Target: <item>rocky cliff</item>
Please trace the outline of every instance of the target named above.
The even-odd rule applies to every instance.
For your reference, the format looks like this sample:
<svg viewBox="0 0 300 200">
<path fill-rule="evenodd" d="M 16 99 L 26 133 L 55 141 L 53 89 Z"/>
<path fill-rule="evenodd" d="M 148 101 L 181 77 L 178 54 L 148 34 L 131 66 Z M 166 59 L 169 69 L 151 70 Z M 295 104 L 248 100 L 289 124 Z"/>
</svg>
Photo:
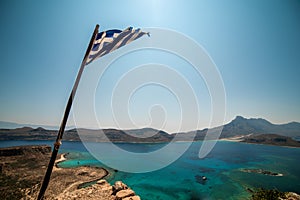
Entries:
<svg viewBox="0 0 300 200">
<path fill-rule="evenodd" d="M 30 154 L 46 154 L 51 152 L 51 147 L 47 145 L 38 145 L 34 146 L 19 146 L 13 147 L 1 148 L 0 151 L 0 156 L 16 156 Z"/>
<path fill-rule="evenodd" d="M 3 200 L 8 199 L 12 200 L 17 199 L 35 200 L 39 191 L 51 154 L 51 147 L 44 145 L 42 146 L 23 146 L 4 148 L 0 148 L 0 196 Z M 135 200 L 139 198 L 128 186 L 121 182 L 117 182 L 112 186 L 102 179 L 107 176 L 109 172 L 103 168 L 86 166 L 79 166 L 75 168 L 59 168 L 55 166 L 52 173 L 50 182 L 44 199 L 86 199 L 113 200 Z M 87 183 L 96 183 L 86 188 L 80 188 Z M 61 155 L 57 161 L 64 161 L 64 155 Z"/>
</svg>

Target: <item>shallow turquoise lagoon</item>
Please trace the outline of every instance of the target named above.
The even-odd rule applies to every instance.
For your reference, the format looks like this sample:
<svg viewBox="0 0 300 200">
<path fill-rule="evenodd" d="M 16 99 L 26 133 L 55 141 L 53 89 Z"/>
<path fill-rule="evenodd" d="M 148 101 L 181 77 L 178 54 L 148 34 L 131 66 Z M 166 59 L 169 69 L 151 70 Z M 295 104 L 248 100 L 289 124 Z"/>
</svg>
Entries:
<svg viewBox="0 0 300 200">
<path fill-rule="evenodd" d="M 194 142 L 188 150 L 176 161 L 164 168 L 153 172 L 145 173 L 126 173 L 112 169 L 104 165 L 93 157 L 80 142 L 64 142 L 59 153 L 64 153 L 68 152 L 68 160 L 60 164 L 60 167 L 75 167 L 81 165 L 89 165 L 107 167 L 112 174 L 107 178 L 109 182 L 113 183 L 117 180 L 121 180 L 131 187 L 141 198 L 146 200 L 175 199 L 187 200 L 198 199 L 246 199 L 250 196 L 246 189 L 255 187 L 276 188 L 280 190 L 300 193 L 300 149 L 274 146 L 248 144 L 222 141 L 218 143 L 210 154 L 205 159 L 199 159 L 198 154 L 202 142 Z M 122 143 L 117 145 L 124 150 L 135 152 L 151 152 L 161 148 L 166 144 L 130 144 Z M 52 142 L 38 141 L 1 141 L 0 147 L 30 144 L 47 144 L 52 145 Z M 283 177 L 269 176 L 260 174 L 248 173 L 239 170 L 244 168 L 262 169 L 283 174 Z M 127 159 L 116 155 L 113 159 L 117 159 L 121 162 L 126 163 Z M 93 145 L 107 145 L 107 151 L 110 151 L 110 146 L 105 143 L 93 143 Z M 202 176 L 208 177 L 206 181 L 202 181 Z"/>
</svg>

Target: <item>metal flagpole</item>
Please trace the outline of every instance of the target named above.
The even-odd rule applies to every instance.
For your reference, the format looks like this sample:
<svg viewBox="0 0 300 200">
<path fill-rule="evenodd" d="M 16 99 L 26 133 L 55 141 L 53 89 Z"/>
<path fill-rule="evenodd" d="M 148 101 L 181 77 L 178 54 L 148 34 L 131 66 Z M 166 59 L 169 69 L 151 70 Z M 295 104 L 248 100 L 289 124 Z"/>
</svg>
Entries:
<svg viewBox="0 0 300 200">
<path fill-rule="evenodd" d="M 67 120 L 69 115 L 73 100 L 83 71 L 85 66 L 87 57 L 88 57 L 92 47 L 97 34 L 98 34 L 99 25 L 97 24 L 95 28 L 88 47 L 86 51 L 85 55 L 82 61 L 77 77 L 70 95 L 68 101 L 62 121 L 58 133 L 56 141 L 54 144 L 54 147 L 52 153 L 43 182 L 41 187 L 39 193 L 37 200 L 39 200 L 43 199 L 45 193 L 49 183 L 52 171 L 58 152 L 59 148 L 61 144 L 62 137 L 64 132 Z"/>
</svg>

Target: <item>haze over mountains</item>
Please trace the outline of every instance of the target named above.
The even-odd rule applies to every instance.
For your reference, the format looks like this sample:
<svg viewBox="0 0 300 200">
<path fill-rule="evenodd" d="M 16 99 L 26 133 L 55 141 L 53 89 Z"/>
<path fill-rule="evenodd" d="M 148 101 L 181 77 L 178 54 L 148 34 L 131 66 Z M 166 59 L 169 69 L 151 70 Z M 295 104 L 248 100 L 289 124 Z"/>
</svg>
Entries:
<svg viewBox="0 0 300 200">
<path fill-rule="evenodd" d="M 16 123 L 12 122 L 0 121 L 0 129 L 13 129 L 25 127 L 29 127 L 34 128 L 43 127 L 45 129 L 54 130 L 58 130 L 59 128 L 58 126 L 44 125 L 28 124 L 24 124 Z M 67 127 L 67 129 L 76 128 L 74 127 Z"/>
<path fill-rule="evenodd" d="M 208 130 L 209 129 L 197 130 L 195 138 L 193 136 L 192 132 L 175 133 L 169 134 L 164 131 L 148 128 L 128 130 L 106 129 L 99 130 L 83 129 L 71 129 L 66 131 L 63 139 L 67 141 L 78 141 L 109 142 L 109 141 L 116 142 L 167 142 L 172 140 L 177 133 L 177 141 L 203 140 Z M 250 134 L 257 139 L 258 135 L 267 134 L 272 134 L 272 139 L 276 135 L 288 137 L 298 140 L 300 139 L 300 123 L 296 122 L 293 122 L 285 124 L 273 124 L 266 120 L 261 118 L 255 119 L 247 119 L 238 115 L 234 120 L 224 126 L 220 138 L 229 138 L 237 136 L 245 136 Z M 0 129 L 0 140 L 55 140 L 57 135 L 57 130 L 48 130 L 41 127 L 36 128 L 26 127 L 11 129 Z M 209 130 L 213 132 L 216 131 L 220 128 L 218 127 Z M 78 131 L 80 135 L 79 137 Z"/>
</svg>

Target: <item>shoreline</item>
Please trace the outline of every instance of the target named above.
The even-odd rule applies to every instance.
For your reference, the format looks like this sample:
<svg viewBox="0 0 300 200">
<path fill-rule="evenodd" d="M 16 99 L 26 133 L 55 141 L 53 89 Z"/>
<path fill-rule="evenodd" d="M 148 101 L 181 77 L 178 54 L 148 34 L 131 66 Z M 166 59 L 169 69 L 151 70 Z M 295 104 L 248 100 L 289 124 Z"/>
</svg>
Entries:
<svg viewBox="0 0 300 200">
<path fill-rule="evenodd" d="M 63 162 L 67 160 L 68 160 L 66 156 L 67 155 L 70 153 L 62 153 L 60 156 L 60 158 L 55 160 L 53 170 L 70 169 L 71 169 L 70 167 L 59 167 L 58 164 Z M 82 167 L 92 168 L 101 169 L 104 171 L 105 171 L 105 175 L 101 178 L 99 179 L 95 179 L 91 181 L 89 181 L 85 183 L 82 184 L 84 184 L 100 180 L 112 174 L 108 170 L 103 167 L 95 167 L 88 165 L 80 165 L 82 166 L 71 167 L 73 168 L 72 169 L 76 169 Z"/>
<path fill-rule="evenodd" d="M 59 159 L 56 159 L 54 164 L 53 171 L 63 169 L 59 167 L 58 164 L 65 161 L 66 160 L 68 159 L 64 156 L 67 156 L 65 155 L 69 153 L 64 153 L 62 154 L 61 154 Z"/>
<path fill-rule="evenodd" d="M 245 142 L 241 141 L 240 143 L 248 144 L 255 145 L 261 145 L 272 146 L 284 148 L 285 148 L 300 149 L 300 147 L 292 146 L 279 145 L 271 144 L 261 143 L 257 143 Z"/>
<path fill-rule="evenodd" d="M 96 169 L 100 169 L 105 173 L 100 177 L 83 181 L 80 179 L 68 185 L 63 191 L 54 196 L 45 199 L 52 199 L 54 198 L 58 200 L 71 199 L 81 199 L 85 200 L 88 199 L 111 200 L 115 199 L 122 200 L 128 199 L 140 200 L 140 198 L 131 188 L 121 181 L 117 181 L 113 184 L 110 184 L 106 178 L 113 175 L 109 170 L 103 167 L 91 166 L 87 165 L 81 166 L 77 166 L 73 168 L 63 167 L 59 167 L 58 164 L 67 160 L 66 154 L 67 155 L 70 153 L 63 153 L 55 162 L 55 166 L 56 170 L 67 171 L 71 169 L 76 176 L 85 176 L 90 178 L 95 177 L 97 173 Z"/>
<path fill-rule="evenodd" d="M 87 168 L 91 168 L 102 169 L 105 173 L 101 178 L 97 178 L 92 180 L 83 182 L 78 185 L 78 187 L 82 187 L 80 186 L 83 185 L 94 182 L 98 181 L 111 175 L 112 175 L 106 168 L 102 167 L 95 167 L 87 165 L 83 165 L 81 166 L 77 166 L 73 168 L 73 169 L 77 170 L 76 169 L 84 167 Z M 59 167 L 58 164 L 63 162 L 67 160 L 66 154 L 67 155 L 70 153 L 62 153 L 60 156 L 60 158 L 56 159 L 55 162 L 53 169 L 53 171 L 56 170 L 71 169 L 67 167 Z"/>
<path fill-rule="evenodd" d="M 300 147 L 294 146 L 281 145 L 262 143 L 245 142 L 241 139 L 222 138 L 221 139 L 213 140 L 211 141 L 222 142 L 236 142 L 248 144 L 261 145 L 274 146 L 288 148 L 296 148 L 294 149 L 300 148 Z M 171 142 L 125 142 L 121 141 L 123 142 L 113 142 L 111 143 L 120 144 L 138 144 L 136 145 L 143 144 L 150 144 L 148 145 L 155 144 L 167 144 Z M 170 141 L 173 143 L 179 143 L 190 142 L 188 143 L 195 142 L 203 142 L 204 140 L 189 141 L 187 140 L 185 141 Z M 22 141 L 35 142 L 37 141 L 31 140 L 0 140 L 0 142 L 11 141 Z M 66 142 L 70 142 L 83 143 L 82 141 L 64 141 Z M 36 140 L 38 141 L 45 142 L 49 142 L 52 140 Z M 98 143 L 109 143 L 111 142 L 106 142 L 102 141 L 104 142 L 95 142 Z M 11 147 L 15 147 L 20 146 L 18 145 L 16 146 L 9 146 Z M 30 146 L 31 146 L 31 144 L 27 144 Z M 5 148 L 5 147 L 6 146 L 2 147 Z"/>
<path fill-rule="evenodd" d="M 218 142 L 234 142 L 247 144 L 256 145 L 261 145 L 272 146 L 286 148 L 299 149 L 300 147 L 294 146 L 279 145 L 266 143 L 261 143 L 247 142 L 243 140 L 230 139 L 226 138 L 221 138 L 223 139 L 219 139 Z"/>
<path fill-rule="evenodd" d="M 219 139 L 218 142 L 220 141 L 233 142 L 241 142 L 244 140 L 240 139 L 235 139 L 225 138 L 221 138 L 223 139 Z"/>
</svg>

